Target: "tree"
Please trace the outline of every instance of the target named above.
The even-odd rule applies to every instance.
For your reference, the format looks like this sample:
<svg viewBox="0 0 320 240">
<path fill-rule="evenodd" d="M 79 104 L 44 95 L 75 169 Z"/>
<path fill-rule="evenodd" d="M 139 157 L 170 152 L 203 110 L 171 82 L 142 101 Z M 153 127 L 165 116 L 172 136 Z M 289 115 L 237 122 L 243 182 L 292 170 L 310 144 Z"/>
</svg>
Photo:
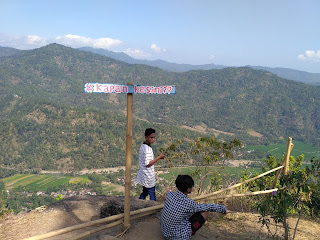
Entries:
<svg viewBox="0 0 320 240">
<path fill-rule="evenodd" d="M 209 186 L 211 190 L 216 190 L 220 188 L 222 180 L 221 171 L 226 160 L 233 158 L 235 148 L 241 147 L 241 140 L 235 139 L 229 142 L 222 142 L 212 137 L 200 137 L 195 140 L 188 143 L 190 144 L 183 143 L 180 139 L 176 140 L 167 147 L 160 150 L 166 153 L 170 166 L 181 166 L 187 163 L 190 165 L 194 165 L 195 167 L 191 174 L 196 179 L 198 179 L 195 184 L 197 185 L 197 194 L 199 195 Z"/>
<path fill-rule="evenodd" d="M 299 221 L 302 215 L 309 215 L 310 213 L 311 190 L 310 185 L 310 180 L 311 172 L 309 167 L 302 167 L 304 157 L 303 153 L 296 158 L 290 155 L 289 162 L 289 170 L 287 174 L 282 174 L 276 184 L 276 186 L 279 190 L 263 197 L 259 197 L 259 201 L 257 203 L 257 207 L 260 212 L 260 222 L 267 227 L 270 234 L 270 230 L 269 226 L 272 219 L 276 224 L 282 223 L 285 231 L 285 240 L 290 239 L 290 228 L 287 220 L 289 215 L 298 215 L 298 217 L 292 239 L 294 239 Z M 260 190 L 265 190 L 266 188 L 270 188 L 275 177 L 275 173 L 269 175 L 251 182 L 248 186 L 249 189 L 253 191 Z M 283 159 L 276 159 L 273 155 L 266 159 L 267 168 L 272 169 L 282 165 Z M 249 176 L 245 173 L 243 173 L 242 180 L 247 180 Z"/>
<path fill-rule="evenodd" d="M 3 181 L 0 181 L 0 191 L 5 190 L 5 183 L 4 185 Z"/>
<path fill-rule="evenodd" d="M 319 206 L 320 198 L 320 160 L 318 159 L 312 158 L 311 161 L 311 170 L 312 174 L 310 178 L 310 186 L 312 193 L 311 198 L 311 202 L 309 206 L 311 209 L 311 215 L 320 216 L 320 204 Z"/>
<path fill-rule="evenodd" d="M 62 194 L 57 194 L 56 200 L 58 201 L 63 199 L 63 198 Z"/>
</svg>

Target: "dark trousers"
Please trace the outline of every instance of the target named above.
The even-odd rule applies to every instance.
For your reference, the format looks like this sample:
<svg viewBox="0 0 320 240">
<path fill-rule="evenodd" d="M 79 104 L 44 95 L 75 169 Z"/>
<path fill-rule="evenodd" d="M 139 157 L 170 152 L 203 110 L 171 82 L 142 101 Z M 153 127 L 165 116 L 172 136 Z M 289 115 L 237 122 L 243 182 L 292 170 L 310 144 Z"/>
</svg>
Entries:
<svg viewBox="0 0 320 240">
<path fill-rule="evenodd" d="M 156 201 L 155 186 L 150 188 L 147 188 L 143 186 L 143 191 L 140 196 L 139 199 L 141 199 L 145 200 L 148 195 L 150 195 L 150 200 Z"/>
<path fill-rule="evenodd" d="M 190 218 L 189 221 L 191 222 L 192 234 L 193 235 L 195 235 L 196 231 L 197 231 L 202 227 L 205 222 L 205 220 L 201 213 L 199 212 L 194 213 Z"/>
</svg>

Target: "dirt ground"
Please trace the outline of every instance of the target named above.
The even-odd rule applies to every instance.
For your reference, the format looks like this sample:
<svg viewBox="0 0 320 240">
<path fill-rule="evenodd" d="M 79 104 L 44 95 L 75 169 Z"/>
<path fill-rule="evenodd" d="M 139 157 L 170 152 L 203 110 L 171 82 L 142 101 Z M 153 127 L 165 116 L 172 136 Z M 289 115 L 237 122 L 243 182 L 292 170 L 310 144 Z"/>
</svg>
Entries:
<svg viewBox="0 0 320 240">
<path fill-rule="evenodd" d="M 76 198 L 71 201 L 63 200 L 58 204 L 54 204 L 44 209 L 40 209 L 16 215 L 8 215 L 0 220 L 0 240 L 18 240 L 32 237 L 95 220 L 100 219 L 100 209 L 108 197 L 104 196 L 84 196 Z M 218 239 L 226 239 L 230 240 L 237 239 L 272 239 L 266 228 L 262 228 L 258 221 L 259 215 L 254 213 L 232 211 L 232 209 L 225 217 L 215 213 L 210 213 L 210 220 L 191 238 L 195 240 Z M 131 220 L 131 226 L 125 233 L 123 224 L 95 233 L 95 229 L 110 223 L 102 224 L 80 230 L 73 231 L 45 239 L 56 240 L 82 239 L 87 240 L 110 240 L 114 239 L 131 240 L 141 240 L 145 239 L 160 240 L 164 240 L 161 233 L 159 222 L 160 216 L 160 212 L 135 220 Z M 320 239 L 320 223 L 319 219 L 301 219 L 298 228 L 295 239 L 307 240 Z M 276 239 L 280 239 L 283 232 L 283 227 L 271 226 L 271 233 L 278 233 Z M 289 225 L 294 229 L 296 219 L 290 219 Z"/>
</svg>

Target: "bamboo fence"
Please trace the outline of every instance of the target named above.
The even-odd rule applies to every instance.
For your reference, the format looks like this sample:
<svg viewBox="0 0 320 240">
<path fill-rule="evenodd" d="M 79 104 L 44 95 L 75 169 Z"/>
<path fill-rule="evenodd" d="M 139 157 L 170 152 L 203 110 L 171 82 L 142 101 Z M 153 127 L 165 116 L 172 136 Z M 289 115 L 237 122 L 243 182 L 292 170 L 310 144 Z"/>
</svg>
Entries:
<svg viewBox="0 0 320 240">
<path fill-rule="evenodd" d="M 95 233 L 118 225 L 123 223 L 123 219 L 124 215 L 123 213 L 120 214 L 101 219 L 65 228 L 25 239 L 26 240 L 37 240 L 44 239 L 52 237 L 73 231 L 101 224 L 113 221 L 116 221 L 109 224 L 81 234 L 74 239 L 79 239 L 90 235 Z M 281 166 L 261 174 L 257 176 L 240 183 L 234 185 L 230 187 L 220 190 L 216 192 L 192 198 L 195 200 L 209 200 L 235 197 L 256 195 L 260 194 L 269 193 L 278 190 L 274 189 L 263 191 L 252 192 L 240 194 L 232 194 L 213 197 L 213 196 L 225 191 L 227 191 L 245 184 L 277 170 L 283 168 L 283 166 Z M 134 219 L 154 213 L 161 210 L 163 208 L 163 204 L 159 205 L 133 211 L 130 212 L 130 216 L 139 215 L 130 219 Z"/>
<path fill-rule="evenodd" d="M 109 217 L 96 220 L 72 226 L 54 231 L 40 235 L 24 239 L 27 240 L 35 240 L 44 239 L 59 235 L 84 228 L 101 224 L 121 219 L 123 219 L 124 215 L 124 213 L 120 213 L 122 214 L 114 215 Z M 163 204 L 158 206 L 154 206 L 146 208 L 133 211 L 130 212 L 130 216 L 148 212 L 150 214 L 157 210 L 157 211 L 163 208 Z"/>
<path fill-rule="evenodd" d="M 109 228 L 122 224 L 125 219 L 127 214 L 122 213 L 120 214 L 101 219 L 65 228 L 47 233 L 40 235 L 23 239 L 26 240 L 37 240 L 44 239 L 56 236 L 73 231 L 78 230 L 97 225 L 109 222 L 114 221 L 114 222 L 80 234 L 71 240 L 80 239 Z M 278 190 L 277 188 L 263 191 L 259 191 L 246 193 L 215 196 L 221 193 L 241 186 L 255 180 L 268 174 L 278 170 L 276 177 L 281 173 L 282 168 L 286 169 L 285 170 L 285 174 L 288 170 L 289 160 L 291 150 L 293 146 L 291 137 L 289 138 L 286 156 L 283 162 L 283 165 L 263 173 L 255 177 L 249 179 L 245 181 L 209 194 L 203 195 L 197 197 L 191 198 L 195 201 L 200 200 L 208 201 L 207 200 L 221 199 L 226 198 L 248 196 L 270 193 Z M 131 218 L 132 220 L 141 217 L 154 213 L 161 210 L 164 206 L 162 203 L 161 205 L 149 207 L 142 209 L 131 211 L 129 215 L 134 217 Z M 129 223 L 125 223 L 127 229 L 130 227 Z"/>
</svg>

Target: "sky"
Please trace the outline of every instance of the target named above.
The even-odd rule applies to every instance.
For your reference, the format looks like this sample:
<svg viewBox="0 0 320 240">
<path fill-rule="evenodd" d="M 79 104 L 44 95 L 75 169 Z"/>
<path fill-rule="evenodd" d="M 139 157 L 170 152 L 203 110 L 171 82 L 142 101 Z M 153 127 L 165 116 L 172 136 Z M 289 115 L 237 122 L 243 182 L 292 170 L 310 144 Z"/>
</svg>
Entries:
<svg viewBox="0 0 320 240">
<path fill-rule="evenodd" d="M 0 0 L 0 47 L 11 47 L 24 50 L 38 48 L 52 43 L 56 43 L 75 48 L 84 47 L 100 48 L 116 52 L 123 52 L 134 58 L 150 60 L 162 59 L 169 62 L 199 65 L 211 63 L 228 66 L 243 66 L 250 65 L 255 66 L 280 67 L 316 73 L 320 73 L 320 0 L 157 0 L 17 0 Z"/>
</svg>

